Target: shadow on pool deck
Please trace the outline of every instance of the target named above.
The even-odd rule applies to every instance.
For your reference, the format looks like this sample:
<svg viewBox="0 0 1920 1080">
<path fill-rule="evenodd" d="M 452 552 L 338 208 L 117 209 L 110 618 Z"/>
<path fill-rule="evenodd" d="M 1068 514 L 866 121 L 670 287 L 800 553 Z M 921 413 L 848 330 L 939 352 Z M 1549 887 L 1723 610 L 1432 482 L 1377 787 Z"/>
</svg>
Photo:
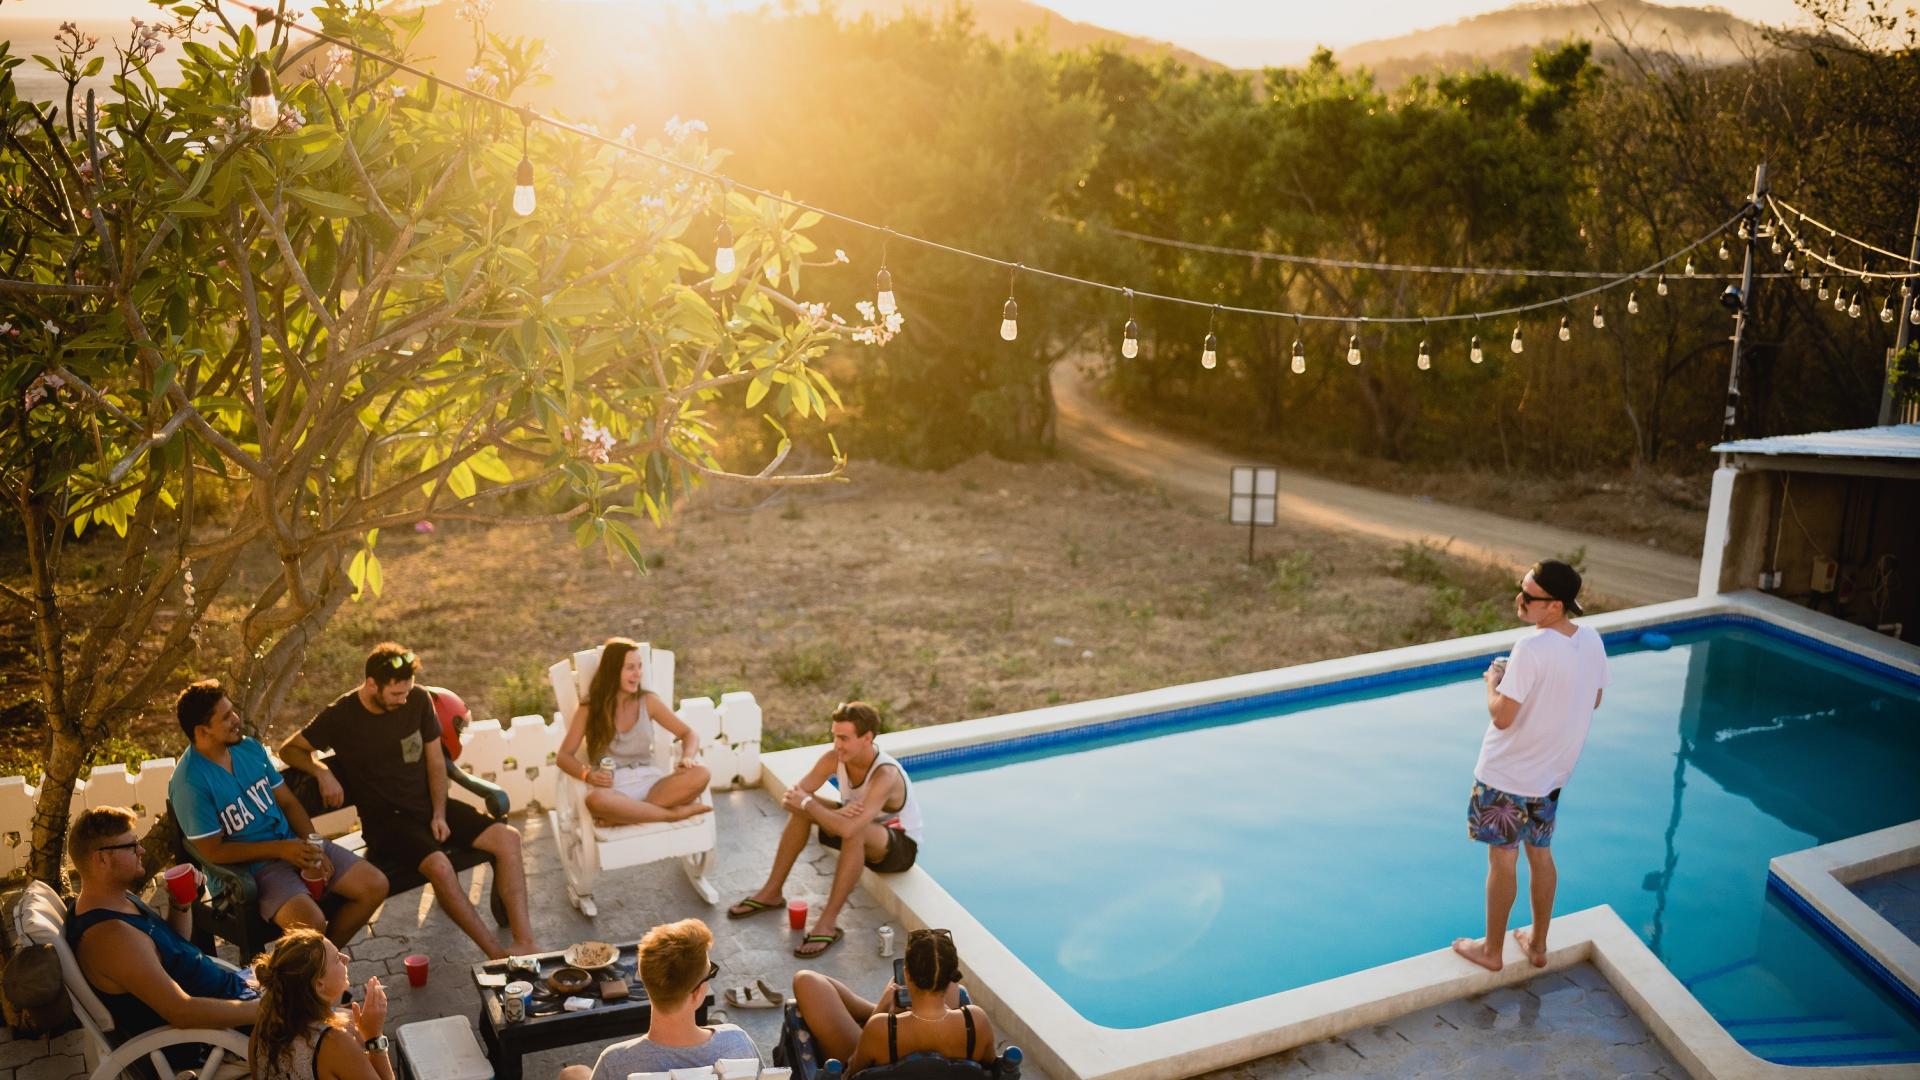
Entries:
<svg viewBox="0 0 1920 1080">
<path fill-rule="evenodd" d="M 779 1027 L 779 1010 L 724 1010 L 723 988 L 762 979 L 785 991 L 795 971 L 808 966 L 847 981 L 862 993 L 877 995 L 890 975 L 890 962 L 878 957 L 876 931 L 886 914 L 859 889 L 840 921 L 848 936 L 822 958 L 804 963 L 790 954 L 799 937 L 776 912 L 738 921 L 726 919 L 724 907 L 760 885 L 785 816 L 768 794 L 758 790 L 715 794 L 721 843 L 713 874 L 722 902 L 710 909 L 693 893 L 676 860 L 604 875 L 595 892 L 601 915 L 588 921 L 567 904 L 561 870 L 544 815 L 515 818 L 523 832 L 536 932 L 544 948 L 559 948 L 578 940 L 631 941 L 658 923 L 690 917 L 704 918 L 715 934 L 716 1005 L 752 1036 L 764 1056 L 770 1053 Z M 1342 1076 L 1659 1076 L 1676 1080 L 1685 1075 L 1589 964 L 1508 989 L 1451 1003 L 1214 1073 L 1213 1077 Z M 390 992 L 390 1033 L 407 1023 L 451 1014 L 474 1018 L 478 1000 L 467 969 L 482 956 L 421 890 L 388 901 L 367 933 L 350 945 L 356 986 L 378 973 Z M 78 1032 L 57 1039 L 0 1041 L 0 1080 L 61 1080 L 84 1075 Z M 804 854 L 788 884 L 787 896 L 823 903 L 835 855 L 817 845 Z M 530 1055 L 524 1060 L 527 1080 L 547 1080 L 566 1062 L 591 1063 L 605 1041 Z M 421 952 L 433 958 L 429 984 L 416 990 L 407 984 L 401 958 Z M 470 896 L 480 900 L 491 881 L 484 867 L 466 876 Z M 1031 1060 L 1023 1070 L 1025 1080 L 1051 1080 Z"/>
</svg>

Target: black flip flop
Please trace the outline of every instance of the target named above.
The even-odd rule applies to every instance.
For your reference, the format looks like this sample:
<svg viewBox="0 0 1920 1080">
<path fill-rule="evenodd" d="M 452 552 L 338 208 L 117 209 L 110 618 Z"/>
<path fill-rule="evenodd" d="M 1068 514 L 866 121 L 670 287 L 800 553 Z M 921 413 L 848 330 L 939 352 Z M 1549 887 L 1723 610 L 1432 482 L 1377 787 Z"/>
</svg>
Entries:
<svg viewBox="0 0 1920 1080">
<path fill-rule="evenodd" d="M 750 917 L 767 911 L 778 910 L 785 907 L 785 900 L 773 903 L 762 902 L 752 897 L 748 897 L 737 903 L 727 910 L 727 918 L 732 919 L 741 919 Z M 742 907 L 748 909 L 743 911 Z"/>
<path fill-rule="evenodd" d="M 809 934 L 803 940 L 802 945 L 793 950 L 793 956 L 803 959 L 815 959 L 821 956 L 844 937 L 844 928 L 837 927 L 833 934 Z M 811 952 L 804 951 L 808 944 L 824 943 L 819 949 Z"/>
</svg>

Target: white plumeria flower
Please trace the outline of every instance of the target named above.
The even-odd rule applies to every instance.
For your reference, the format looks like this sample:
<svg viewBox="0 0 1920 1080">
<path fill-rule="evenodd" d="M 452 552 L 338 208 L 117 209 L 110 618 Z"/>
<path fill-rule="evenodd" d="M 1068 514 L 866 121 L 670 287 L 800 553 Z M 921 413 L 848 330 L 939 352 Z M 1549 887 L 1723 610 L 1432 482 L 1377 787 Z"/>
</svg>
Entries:
<svg viewBox="0 0 1920 1080">
<path fill-rule="evenodd" d="M 844 249 L 836 249 L 834 253 L 836 262 L 844 265 L 850 261 L 848 256 Z"/>
<path fill-rule="evenodd" d="M 61 333 L 61 329 L 51 320 L 43 320 L 43 324 L 46 330 L 51 334 L 56 336 Z"/>
</svg>

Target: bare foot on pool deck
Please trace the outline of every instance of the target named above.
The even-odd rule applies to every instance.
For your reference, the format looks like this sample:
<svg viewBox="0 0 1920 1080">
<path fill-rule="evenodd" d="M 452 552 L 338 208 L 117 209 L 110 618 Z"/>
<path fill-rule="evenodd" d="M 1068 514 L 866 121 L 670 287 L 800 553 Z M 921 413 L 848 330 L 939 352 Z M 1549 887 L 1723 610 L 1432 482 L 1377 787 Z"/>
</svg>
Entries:
<svg viewBox="0 0 1920 1080">
<path fill-rule="evenodd" d="M 1501 951 L 1497 946 L 1490 949 L 1485 939 L 1458 938 L 1453 941 L 1452 948 L 1456 953 L 1482 967 L 1497 972 L 1501 970 L 1503 965 Z"/>
<path fill-rule="evenodd" d="M 1545 947 L 1537 949 L 1533 946 L 1531 927 L 1515 929 L 1512 933 L 1513 938 L 1527 954 L 1533 966 L 1537 968 L 1544 968 L 1548 962 Z"/>
</svg>

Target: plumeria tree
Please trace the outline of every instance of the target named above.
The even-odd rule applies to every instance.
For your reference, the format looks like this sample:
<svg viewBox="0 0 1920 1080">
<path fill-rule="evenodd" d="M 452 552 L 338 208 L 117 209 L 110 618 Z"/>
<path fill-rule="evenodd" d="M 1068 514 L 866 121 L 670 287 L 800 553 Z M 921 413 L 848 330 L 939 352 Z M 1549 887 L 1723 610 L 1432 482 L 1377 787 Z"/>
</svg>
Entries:
<svg viewBox="0 0 1920 1080">
<path fill-rule="evenodd" d="M 784 472 L 785 439 L 770 459 L 731 467 L 720 459 L 715 429 L 736 413 L 827 415 L 839 398 L 812 364 L 841 338 L 882 345 L 899 323 L 847 322 L 799 298 L 805 270 L 828 262 L 805 236 L 816 216 L 729 191 L 670 164 L 717 168 L 697 124 L 678 124 L 638 154 L 611 148 L 400 72 L 380 58 L 402 55 L 416 23 L 359 0 L 322 4 L 304 18 L 377 58 L 316 41 L 275 19 L 231 21 L 215 0 L 165 5 L 125 43 L 105 48 L 74 31 L 48 64 L 68 79 L 67 101 L 20 101 L 10 73 L 23 57 L 0 57 L 0 490 L 25 542 L 25 571 L 0 584 L 0 605 L 31 622 L 49 745 L 32 835 L 34 875 L 57 880 L 70 793 L 92 747 L 204 664 L 195 652 L 209 631 L 236 634 L 229 684 L 244 715 L 268 716 L 332 615 L 360 591 L 381 589 L 380 533 L 433 520 L 570 525 L 578 541 L 638 560 L 641 529 L 661 522 L 678 496 L 705 479 L 800 485 L 838 479 L 845 461 L 806 475 Z M 538 46 L 493 40 L 478 29 L 471 81 L 510 101 L 536 72 Z M 104 577 L 82 578 L 70 549 L 79 542 L 117 546 Z M 170 47 L 186 52 L 178 79 L 162 86 L 148 62 Z M 731 270 L 710 243 L 723 222 L 734 238 Z M 80 80 L 105 71 L 112 92 L 74 96 Z M 536 206 L 513 198 L 530 160 Z"/>
</svg>

